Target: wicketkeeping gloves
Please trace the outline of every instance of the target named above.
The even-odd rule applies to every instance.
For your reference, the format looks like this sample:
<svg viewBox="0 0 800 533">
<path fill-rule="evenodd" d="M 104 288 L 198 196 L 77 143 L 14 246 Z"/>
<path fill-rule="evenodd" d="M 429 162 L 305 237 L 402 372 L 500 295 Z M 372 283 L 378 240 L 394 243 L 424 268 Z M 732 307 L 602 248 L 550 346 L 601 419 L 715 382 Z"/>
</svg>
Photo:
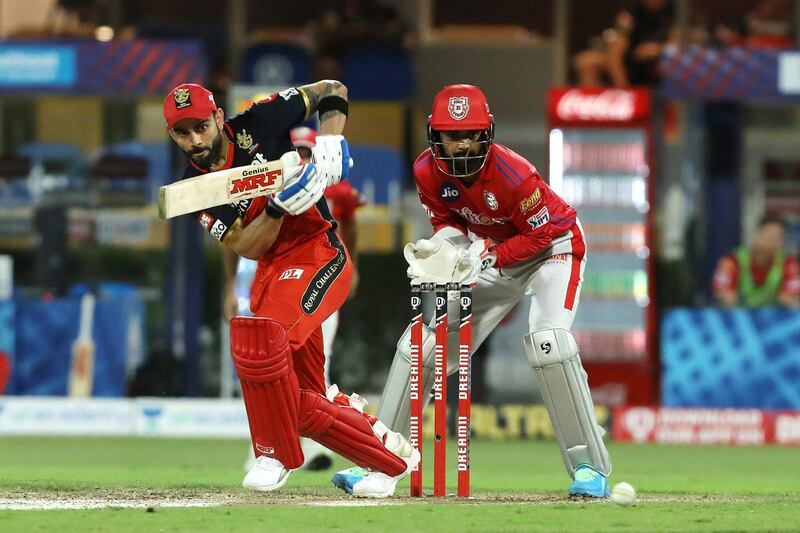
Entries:
<svg viewBox="0 0 800 533">
<path fill-rule="evenodd" d="M 493 267 L 496 262 L 497 258 L 496 254 L 491 251 L 491 247 L 494 243 L 489 239 L 481 239 L 472 242 L 468 248 L 460 250 L 460 258 L 456 266 L 454 276 L 462 283 L 475 283 L 480 273 L 488 269 Z"/>
</svg>

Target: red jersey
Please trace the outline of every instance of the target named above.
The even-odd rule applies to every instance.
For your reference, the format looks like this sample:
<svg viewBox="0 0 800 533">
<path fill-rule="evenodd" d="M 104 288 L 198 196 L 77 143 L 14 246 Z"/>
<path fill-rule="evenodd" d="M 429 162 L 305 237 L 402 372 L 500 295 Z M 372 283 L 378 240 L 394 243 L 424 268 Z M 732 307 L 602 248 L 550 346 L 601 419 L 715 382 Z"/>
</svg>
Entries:
<svg viewBox="0 0 800 533">
<path fill-rule="evenodd" d="M 477 180 L 467 188 L 459 178 L 449 177 L 438 169 L 430 150 L 425 150 L 414 163 L 414 174 L 420 199 L 436 231 L 445 226 L 454 227 L 465 233 L 469 231 L 482 238 L 492 239 L 497 243 L 493 249 L 497 256 L 496 266 L 504 267 L 526 260 L 545 251 L 554 239 L 567 233 L 576 225 L 577 217 L 575 209 L 554 193 L 542 179 L 537 170 L 524 158 L 503 145 L 494 143 L 489 150 L 486 162 Z"/>
<path fill-rule="evenodd" d="M 302 122 L 308 114 L 307 97 L 301 88 L 289 88 L 257 102 L 244 112 L 225 121 L 223 131 L 229 142 L 225 169 L 276 160 L 284 153 L 293 149 L 290 140 L 290 130 Z M 284 216 L 279 233 L 274 243 L 262 259 L 267 261 L 270 257 L 283 254 L 314 238 L 324 237 L 335 225 L 323 198 L 314 207 L 298 216 Z M 204 229 L 214 237 L 224 242 L 231 228 L 238 224 L 247 225 L 264 210 L 269 197 L 263 196 L 205 209 L 194 214 Z M 186 178 L 209 172 L 190 161 L 183 176 Z"/>
<path fill-rule="evenodd" d="M 731 253 L 720 260 L 714 273 L 713 282 L 713 292 L 738 292 L 740 267 L 735 253 Z M 800 296 L 800 265 L 796 257 L 787 256 L 784 265 L 781 284 L 779 293 L 795 297 Z M 750 261 L 750 268 L 753 281 L 757 286 L 763 286 L 773 265 L 763 266 L 757 265 L 754 261 Z"/>
<path fill-rule="evenodd" d="M 328 206 L 335 220 L 342 225 L 346 225 L 354 222 L 355 213 L 358 208 L 366 205 L 366 200 L 348 181 L 341 181 L 326 188 L 324 195 L 327 200 Z"/>
</svg>

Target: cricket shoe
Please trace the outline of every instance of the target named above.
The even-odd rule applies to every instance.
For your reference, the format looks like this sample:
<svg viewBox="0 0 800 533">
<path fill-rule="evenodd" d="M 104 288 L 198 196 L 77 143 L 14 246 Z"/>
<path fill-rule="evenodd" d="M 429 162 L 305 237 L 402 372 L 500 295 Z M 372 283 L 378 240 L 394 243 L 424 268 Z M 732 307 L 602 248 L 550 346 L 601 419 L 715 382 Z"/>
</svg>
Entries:
<svg viewBox="0 0 800 533">
<path fill-rule="evenodd" d="M 393 495 L 398 481 L 406 477 L 419 463 L 421 457 L 418 450 L 412 448 L 410 457 L 402 457 L 407 464 L 407 469 L 398 476 L 390 476 L 384 473 L 359 467 L 350 468 L 336 473 L 332 479 L 332 483 L 337 487 L 352 495 L 360 497 L 385 498 Z"/>
<path fill-rule="evenodd" d="M 283 464 L 276 459 L 265 456 L 259 456 L 255 461 L 254 466 L 249 470 L 244 479 L 242 485 L 246 488 L 264 492 L 276 490 L 282 487 L 286 482 L 292 470 L 285 468 Z"/>
<path fill-rule="evenodd" d="M 569 488 L 569 497 L 581 496 L 599 498 L 606 498 L 610 496 L 610 491 L 607 477 L 589 465 L 583 464 L 578 466 L 575 472 L 574 479 Z"/>
<path fill-rule="evenodd" d="M 334 454 L 330 450 L 317 442 L 307 438 L 300 438 L 301 446 L 305 459 L 301 469 L 311 471 L 319 471 L 326 470 L 332 466 Z M 252 446 L 248 444 L 248 449 L 246 461 L 244 467 L 245 472 L 249 472 L 256 463 L 256 458 L 254 454 Z"/>
</svg>

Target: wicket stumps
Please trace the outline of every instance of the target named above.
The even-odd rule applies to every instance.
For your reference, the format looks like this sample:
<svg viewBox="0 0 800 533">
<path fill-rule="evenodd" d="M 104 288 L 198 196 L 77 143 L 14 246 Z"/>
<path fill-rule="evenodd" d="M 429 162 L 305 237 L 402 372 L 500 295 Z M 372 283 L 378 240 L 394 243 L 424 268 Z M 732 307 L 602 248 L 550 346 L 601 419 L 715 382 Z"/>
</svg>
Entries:
<svg viewBox="0 0 800 533">
<path fill-rule="evenodd" d="M 470 433 L 471 389 L 472 293 L 470 285 L 457 283 L 438 284 L 424 282 L 411 284 L 411 301 L 412 319 L 411 323 L 410 428 L 410 443 L 422 453 L 423 434 L 422 430 L 424 395 L 431 392 L 422 390 L 423 376 L 423 333 L 422 294 L 434 291 L 436 307 L 435 316 L 434 379 L 434 497 L 446 496 L 447 393 L 448 313 L 448 292 L 459 292 L 459 333 L 457 441 L 458 496 L 466 497 L 470 496 Z M 416 469 L 411 472 L 411 496 L 422 497 L 422 459 Z"/>
</svg>

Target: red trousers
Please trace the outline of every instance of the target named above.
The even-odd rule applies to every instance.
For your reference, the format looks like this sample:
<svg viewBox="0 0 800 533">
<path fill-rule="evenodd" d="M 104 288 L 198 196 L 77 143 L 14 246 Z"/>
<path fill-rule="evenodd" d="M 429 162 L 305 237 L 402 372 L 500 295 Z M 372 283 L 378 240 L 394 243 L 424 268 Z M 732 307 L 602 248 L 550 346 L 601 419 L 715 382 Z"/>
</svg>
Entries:
<svg viewBox="0 0 800 533">
<path fill-rule="evenodd" d="M 352 263 L 346 250 L 332 231 L 293 248 L 290 252 L 276 256 L 268 256 L 260 260 L 251 289 L 251 310 L 255 316 L 270 318 L 284 325 L 288 333 L 294 368 L 300 388 L 324 394 L 326 390 L 324 371 L 325 360 L 321 327 L 322 322 L 342 306 L 347 297 L 352 277 Z"/>
</svg>

